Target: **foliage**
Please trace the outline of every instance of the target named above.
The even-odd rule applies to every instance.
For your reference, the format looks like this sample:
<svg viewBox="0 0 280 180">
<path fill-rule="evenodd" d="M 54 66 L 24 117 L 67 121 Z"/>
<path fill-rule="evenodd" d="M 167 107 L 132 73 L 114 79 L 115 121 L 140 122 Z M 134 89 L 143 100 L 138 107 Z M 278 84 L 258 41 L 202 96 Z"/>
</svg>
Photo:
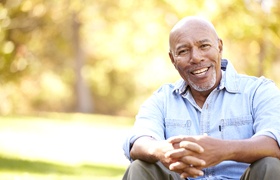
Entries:
<svg viewBox="0 0 280 180">
<path fill-rule="evenodd" d="M 280 2 L 276 0 L 235 0 L 231 1 L 205 0 L 179 0 L 175 2 L 170 0 L 152 0 L 148 1 L 124 0 L 109 1 L 105 0 L 82 0 L 63 0 L 59 1 L 49 0 L 8 0 L 0 2 L 0 68 L 1 72 L 0 81 L 1 87 L 0 92 L 0 113 L 28 113 L 36 111 L 76 111 L 76 105 L 79 97 L 75 88 L 80 75 L 85 82 L 90 92 L 85 98 L 95 103 L 93 112 L 109 114 L 134 115 L 142 102 L 160 85 L 167 82 L 172 82 L 179 78 L 168 58 L 168 33 L 177 20 L 188 15 L 201 15 L 210 19 L 216 27 L 219 34 L 224 42 L 224 57 L 232 60 L 240 72 L 258 76 L 265 75 L 279 83 L 278 68 L 280 64 L 279 38 L 280 30 L 279 24 L 280 16 Z M 78 42 L 74 41 L 73 22 L 78 22 L 79 37 Z M 77 69 L 79 61 L 74 58 L 80 52 L 81 68 Z"/>
</svg>

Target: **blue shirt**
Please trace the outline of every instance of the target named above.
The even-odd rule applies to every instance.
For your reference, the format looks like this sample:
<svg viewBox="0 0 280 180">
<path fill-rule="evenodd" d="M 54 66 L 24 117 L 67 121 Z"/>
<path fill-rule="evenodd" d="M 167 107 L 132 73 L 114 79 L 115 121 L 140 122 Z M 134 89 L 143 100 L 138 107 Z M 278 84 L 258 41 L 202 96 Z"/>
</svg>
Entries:
<svg viewBox="0 0 280 180">
<path fill-rule="evenodd" d="M 238 74 L 230 62 L 224 59 L 221 63 L 222 78 L 218 87 L 213 90 L 207 98 L 202 108 L 198 106 L 193 98 L 185 81 L 181 80 L 173 84 L 167 84 L 158 89 L 151 97 L 144 102 L 140 109 L 131 133 L 127 138 L 123 147 L 126 156 L 131 160 L 129 154 L 130 148 L 136 139 L 142 136 L 150 136 L 158 140 L 163 140 L 173 136 L 182 135 L 201 135 L 205 133 L 212 137 L 228 140 L 247 139 L 256 136 L 264 135 L 275 139 L 279 145 L 280 139 L 280 91 L 272 81 L 262 77 L 259 78 L 245 75 Z M 214 180 L 219 179 L 239 179 L 249 164 L 232 161 L 225 161 L 213 167 L 203 169 L 205 175 L 196 179 Z"/>
</svg>

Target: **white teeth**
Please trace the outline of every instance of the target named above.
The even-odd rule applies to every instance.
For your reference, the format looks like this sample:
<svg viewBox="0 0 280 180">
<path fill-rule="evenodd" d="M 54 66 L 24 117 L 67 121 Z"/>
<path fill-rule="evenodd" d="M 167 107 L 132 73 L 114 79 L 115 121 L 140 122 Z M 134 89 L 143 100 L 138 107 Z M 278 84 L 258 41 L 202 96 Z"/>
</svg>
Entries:
<svg viewBox="0 0 280 180">
<path fill-rule="evenodd" d="M 205 72 L 209 69 L 207 68 L 203 68 L 192 72 L 194 74 L 201 74 L 199 73 Z"/>
</svg>

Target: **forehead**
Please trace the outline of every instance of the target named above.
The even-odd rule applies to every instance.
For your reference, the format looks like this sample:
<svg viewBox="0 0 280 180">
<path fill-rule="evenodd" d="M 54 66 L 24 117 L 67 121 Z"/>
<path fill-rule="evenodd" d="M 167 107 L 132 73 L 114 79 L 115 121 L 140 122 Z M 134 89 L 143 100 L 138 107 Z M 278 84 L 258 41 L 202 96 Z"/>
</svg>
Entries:
<svg viewBox="0 0 280 180">
<path fill-rule="evenodd" d="M 177 48 L 183 46 L 188 46 L 199 45 L 205 43 L 214 43 L 214 37 L 206 31 L 196 30 L 198 31 L 186 31 L 175 34 L 174 37 L 171 42 L 171 46 L 174 48 Z"/>
<path fill-rule="evenodd" d="M 186 23 L 178 27 L 174 28 L 170 35 L 170 46 L 173 47 L 178 45 L 179 44 L 194 44 L 206 42 L 213 42 L 218 38 L 214 28 L 208 24 L 207 23 L 192 21 L 187 23 Z"/>
</svg>

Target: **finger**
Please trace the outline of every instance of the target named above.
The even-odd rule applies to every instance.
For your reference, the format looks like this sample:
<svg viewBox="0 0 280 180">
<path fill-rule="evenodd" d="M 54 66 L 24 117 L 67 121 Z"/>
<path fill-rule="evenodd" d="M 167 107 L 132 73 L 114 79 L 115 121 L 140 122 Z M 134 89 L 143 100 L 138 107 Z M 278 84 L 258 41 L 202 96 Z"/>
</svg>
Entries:
<svg viewBox="0 0 280 180">
<path fill-rule="evenodd" d="M 181 176 L 180 174 L 181 178 L 185 179 L 186 178 L 190 177 L 197 178 L 198 176 L 202 176 L 204 175 L 203 171 L 193 168 L 189 168 L 186 170 L 182 173 L 181 172 Z"/>
<path fill-rule="evenodd" d="M 203 176 L 204 174 L 205 173 L 201 170 L 194 167 L 188 167 L 184 169 L 184 173 L 188 174 L 189 177 L 195 177 L 196 178 L 198 176 Z"/>
<path fill-rule="evenodd" d="M 184 140 L 185 136 L 173 136 L 175 137 L 171 137 L 168 139 L 166 140 L 170 143 L 179 143 Z"/>
<path fill-rule="evenodd" d="M 186 178 L 191 177 L 195 178 L 199 176 L 203 176 L 204 175 L 203 171 L 194 167 L 186 167 L 182 173 L 180 174 L 181 178 L 185 179 Z"/>
<path fill-rule="evenodd" d="M 203 160 L 193 156 L 185 156 L 181 158 L 180 157 L 179 161 L 185 164 L 191 165 L 195 167 L 202 167 L 206 165 L 206 162 Z"/>
<path fill-rule="evenodd" d="M 199 170 L 200 170 L 203 168 L 198 166 L 199 167 L 197 167 L 192 164 L 186 164 L 182 162 L 178 161 L 176 162 L 175 162 L 169 165 L 168 168 L 173 171 L 175 171 L 179 173 L 181 172 L 181 173 L 185 171 L 185 169 L 190 168 L 195 168 Z"/>
<path fill-rule="evenodd" d="M 187 149 L 194 152 L 200 153 L 204 152 L 203 146 L 202 148 L 199 144 L 193 142 L 187 141 L 182 141 L 179 143 L 179 147 Z"/>
<path fill-rule="evenodd" d="M 190 149 L 184 148 L 174 149 L 169 151 L 165 153 L 165 157 L 168 158 L 177 159 L 181 158 L 185 156 L 193 155 L 197 153 L 202 153 L 204 150 L 201 146 L 197 145 L 194 144 L 193 147 L 189 148 Z M 193 145 L 188 145 L 191 146 Z"/>
<path fill-rule="evenodd" d="M 176 171 L 180 170 L 190 167 L 194 167 L 198 169 L 201 169 L 206 164 L 205 161 L 202 160 L 195 157 L 189 156 L 185 156 L 187 157 L 184 157 L 178 161 L 174 162 L 169 165 L 169 169 L 178 172 Z"/>
<path fill-rule="evenodd" d="M 190 165 L 188 164 L 186 164 L 182 162 L 176 161 L 178 162 L 175 162 L 169 165 L 169 169 L 176 172 L 183 172 L 184 169 L 188 167 L 190 167 Z"/>
<path fill-rule="evenodd" d="M 178 143 L 174 143 L 172 144 L 174 149 L 176 149 L 180 148 L 180 144 Z"/>
<path fill-rule="evenodd" d="M 203 171 L 194 167 L 188 167 L 190 168 L 186 168 L 185 167 L 184 172 L 186 172 L 192 176 L 192 177 L 203 176 L 204 175 Z"/>
<path fill-rule="evenodd" d="M 187 150 L 183 148 L 181 148 L 177 149 L 171 150 L 165 153 L 165 157 L 167 158 L 176 159 L 184 157 L 182 156 L 190 155 L 190 151 Z"/>
<path fill-rule="evenodd" d="M 180 177 L 183 179 L 187 179 L 188 177 L 193 177 L 190 175 L 188 174 L 184 172 L 185 173 L 181 173 Z M 196 178 L 196 176 L 195 176 L 192 178 Z"/>
</svg>

